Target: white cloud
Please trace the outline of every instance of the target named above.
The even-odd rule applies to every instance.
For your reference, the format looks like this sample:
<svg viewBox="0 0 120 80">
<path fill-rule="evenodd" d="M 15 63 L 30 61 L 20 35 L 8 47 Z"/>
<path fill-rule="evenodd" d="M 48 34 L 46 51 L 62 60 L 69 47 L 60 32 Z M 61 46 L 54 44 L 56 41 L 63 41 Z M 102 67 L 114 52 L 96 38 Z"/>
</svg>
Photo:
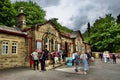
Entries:
<svg viewBox="0 0 120 80">
<path fill-rule="evenodd" d="M 120 0 L 30 0 L 35 2 L 39 4 L 46 12 L 46 17 L 47 19 L 54 18 L 58 18 L 58 20 L 62 25 L 70 28 L 71 29 L 75 30 L 79 30 L 83 33 L 86 29 L 87 27 L 87 23 L 90 22 L 91 26 L 95 21 L 95 20 L 99 18 L 100 17 L 102 17 L 106 15 L 104 14 L 112 13 L 115 18 L 119 13 L 120 15 L 120 4 L 119 6 Z M 12 0 L 13 2 L 16 1 L 21 1 L 19 0 Z M 30 1 L 28 0 L 23 0 L 26 1 Z"/>
<path fill-rule="evenodd" d="M 75 15 L 77 11 L 75 7 L 73 6 L 75 5 L 68 4 L 70 5 L 65 5 L 65 1 L 63 0 L 62 4 L 61 2 L 60 5 L 56 6 L 53 6 L 44 8 L 44 10 L 48 11 L 46 12 L 47 16 L 45 17 L 48 19 L 53 18 L 55 18 L 53 17 L 58 18 L 58 21 L 64 25 L 69 25 L 67 24 L 71 25 L 72 21 L 71 22 L 71 17 Z"/>
<path fill-rule="evenodd" d="M 82 33 L 83 32 L 84 32 L 87 26 L 88 21 L 89 22 L 92 24 L 94 23 L 95 19 L 96 19 L 100 16 L 104 16 L 107 12 L 108 14 L 108 9 L 107 11 L 108 6 L 103 4 L 101 7 L 101 4 L 88 0 L 60 0 L 60 1 L 59 5 L 54 6 L 54 5 L 50 7 L 47 7 L 43 8 L 47 11 L 47 15 L 46 18 L 48 19 L 56 17 L 61 24 L 62 22 L 62 25 L 69 27 L 71 29 L 77 30 L 80 29 Z M 82 19 L 83 20 L 85 21 L 83 23 Z M 84 18 L 85 18 L 87 19 L 83 19 Z M 80 21 L 75 21 L 78 20 Z M 83 24 L 80 24 L 81 23 Z"/>
</svg>

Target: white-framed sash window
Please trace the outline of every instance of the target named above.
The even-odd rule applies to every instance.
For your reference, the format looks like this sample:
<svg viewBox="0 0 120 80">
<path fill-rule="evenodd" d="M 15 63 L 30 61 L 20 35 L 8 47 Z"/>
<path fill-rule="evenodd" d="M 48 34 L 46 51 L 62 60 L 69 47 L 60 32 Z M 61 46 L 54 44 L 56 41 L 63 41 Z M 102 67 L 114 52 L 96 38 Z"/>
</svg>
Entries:
<svg viewBox="0 0 120 80">
<path fill-rule="evenodd" d="M 2 41 L 2 54 L 8 54 L 9 48 L 9 41 Z"/>
<path fill-rule="evenodd" d="M 17 42 L 12 42 L 12 54 L 16 54 L 17 52 Z"/>
</svg>

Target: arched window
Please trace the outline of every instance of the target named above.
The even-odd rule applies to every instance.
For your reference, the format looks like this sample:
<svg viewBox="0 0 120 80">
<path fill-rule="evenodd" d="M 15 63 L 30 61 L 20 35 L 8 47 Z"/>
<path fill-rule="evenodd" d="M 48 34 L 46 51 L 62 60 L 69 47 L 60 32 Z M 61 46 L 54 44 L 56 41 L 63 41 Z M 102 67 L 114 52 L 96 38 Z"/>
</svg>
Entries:
<svg viewBox="0 0 120 80">
<path fill-rule="evenodd" d="M 44 49 L 47 48 L 48 40 L 49 39 L 45 36 L 43 39 L 43 43 Z"/>
<path fill-rule="evenodd" d="M 51 45 L 50 48 L 51 46 L 51 51 L 55 50 L 54 49 L 54 41 L 52 37 L 51 41 Z"/>
<path fill-rule="evenodd" d="M 54 50 L 55 46 L 55 42 L 56 38 L 55 40 L 55 35 L 51 33 L 47 34 L 49 33 L 47 32 L 43 34 L 42 41 L 42 49 L 43 49 L 47 48 L 50 52 Z"/>
</svg>

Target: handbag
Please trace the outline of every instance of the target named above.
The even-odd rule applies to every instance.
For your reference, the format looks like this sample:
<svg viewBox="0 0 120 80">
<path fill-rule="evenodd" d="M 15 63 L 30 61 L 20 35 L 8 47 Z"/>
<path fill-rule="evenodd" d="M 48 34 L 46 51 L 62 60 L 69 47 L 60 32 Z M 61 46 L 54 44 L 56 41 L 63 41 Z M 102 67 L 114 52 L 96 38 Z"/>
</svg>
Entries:
<svg viewBox="0 0 120 80">
<path fill-rule="evenodd" d="M 94 62 L 95 61 L 94 57 L 91 57 L 90 60 L 90 62 Z"/>
</svg>

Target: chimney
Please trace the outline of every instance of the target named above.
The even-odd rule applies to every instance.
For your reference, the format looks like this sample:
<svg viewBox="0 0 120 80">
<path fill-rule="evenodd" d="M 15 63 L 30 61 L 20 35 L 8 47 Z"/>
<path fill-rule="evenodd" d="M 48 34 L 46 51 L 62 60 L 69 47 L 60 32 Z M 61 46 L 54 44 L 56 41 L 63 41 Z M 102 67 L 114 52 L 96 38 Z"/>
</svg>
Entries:
<svg viewBox="0 0 120 80">
<path fill-rule="evenodd" d="M 21 7 L 20 6 L 19 13 L 17 16 L 17 25 L 16 23 L 18 30 L 19 28 L 22 32 L 25 28 L 26 26 L 26 14 L 24 13 L 24 9 L 25 8 Z"/>
</svg>

